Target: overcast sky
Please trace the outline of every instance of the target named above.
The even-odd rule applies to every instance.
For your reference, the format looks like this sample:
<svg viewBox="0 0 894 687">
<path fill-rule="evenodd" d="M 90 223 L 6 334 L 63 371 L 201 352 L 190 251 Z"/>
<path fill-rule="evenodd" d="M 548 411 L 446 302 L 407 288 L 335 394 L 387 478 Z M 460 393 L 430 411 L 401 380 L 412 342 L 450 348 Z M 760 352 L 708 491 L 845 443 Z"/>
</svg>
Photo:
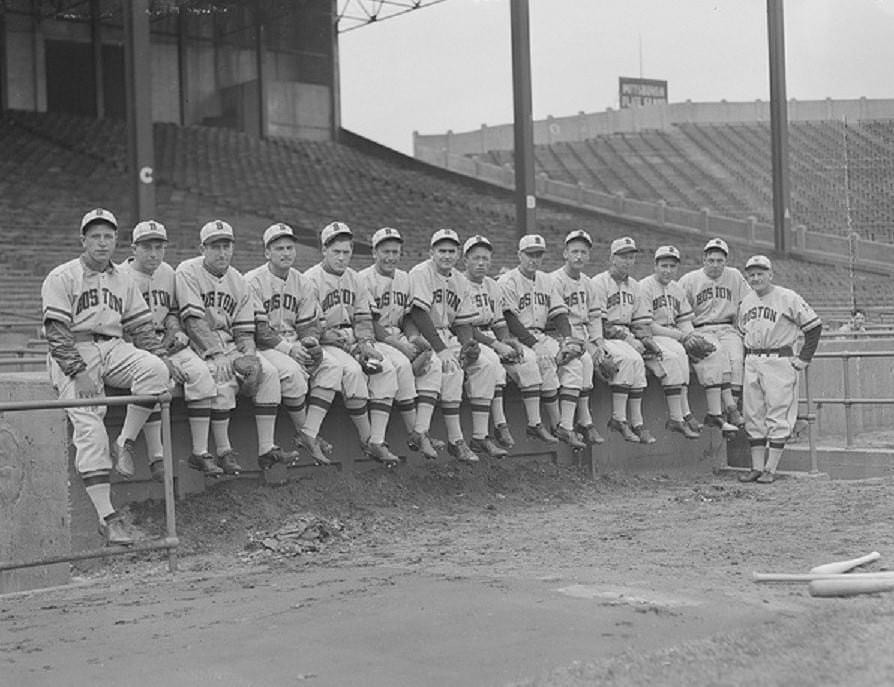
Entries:
<svg viewBox="0 0 894 687">
<path fill-rule="evenodd" d="M 619 75 L 667 80 L 670 102 L 769 99 L 766 0 L 530 0 L 534 119 L 616 108 Z M 512 122 L 511 62 L 509 0 L 448 0 L 436 5 L 340 35 L 342 126 L 404 152 L 412 153 L 412 132 L 442 133 L 449 129 L 459 131 Z M 788 98 L 894 98 L 894 0 L 785 0 Z"/>
</svg>

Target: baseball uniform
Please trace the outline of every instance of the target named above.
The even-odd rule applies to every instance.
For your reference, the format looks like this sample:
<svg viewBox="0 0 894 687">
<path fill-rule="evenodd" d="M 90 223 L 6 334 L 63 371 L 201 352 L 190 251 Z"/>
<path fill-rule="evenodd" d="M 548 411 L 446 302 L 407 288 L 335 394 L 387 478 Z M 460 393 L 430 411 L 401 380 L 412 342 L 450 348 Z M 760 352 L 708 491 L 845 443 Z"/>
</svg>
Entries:
<svg viewBox="0 0 894 687">
<path fill-rule="evenodd" d="M 570 276 L 564 266 L 548 274 L 554 281 L 568 308 L 568 316 L 571 327 L 571 335 L 584 341 L 592 346 L 592 342 L 602 337 L 602 322 L 603 312 L 599 304 L 594 282 L 587 276 L 581 273 L 577 279 Z M 582 389 L 585 393 L 593 388 L 594 363 L 592 353 L 588 350 L 581 356 L 582 372 Z"/>
<path fill-rule="evenodd" d="M 645 325 L 651 322 L 652 316 L 648 305 L 642 296 L 638 282 L 630 276 L 618 283 L 607 270 L 596 275 L 592 279 L 595 289 L 597 305 L 603 310 L 605 322 L 626 333 L 628 338 L 634 338 L 630 330 L 631 325 Z M 645 365 L 642 356 L 626 339 L 605 338 L 605 348 L 618 365 L 618 374 L 609 382 L 614 386 L 636 388 L 641 389 L 646 387 Z"/>
<path fill-rule="evenodd" d="M 639 282 L 643 302 L 647 304 L 655 323 L 668 328 L 678 329 L 682 322 L 691 322 L 693 315 L 687 298 L 678 283 L 674 280 L 664 286 L 653 273 Z M 662 359 L 646 361 L 646 365 L 661 382 L 662 386 L 680 386 L 689 384 L 689 358 L 680 341 L 668 336 L 654 335 L 653 339 L 662 351 Z"/>
</svg>

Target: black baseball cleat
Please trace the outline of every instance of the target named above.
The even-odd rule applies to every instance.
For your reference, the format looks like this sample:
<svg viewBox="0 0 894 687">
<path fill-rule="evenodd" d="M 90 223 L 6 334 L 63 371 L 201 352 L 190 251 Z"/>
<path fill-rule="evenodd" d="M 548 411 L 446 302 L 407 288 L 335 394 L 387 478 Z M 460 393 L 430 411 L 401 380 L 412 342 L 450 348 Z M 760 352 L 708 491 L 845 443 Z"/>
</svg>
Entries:
<svg viewBox="0 0 894 687">
<path fill-rule="evenodd" d="M 753 469 L 748 472 L 738 475 L 738 481 L 744 483 L 754 482 L 758 480 L 763 473 L 759 470 Z"/>
<path fill-rule="evenodd" d="M 326 442 L 319 437 L 311 437 L 303 431 L 299 431 L 296 436 L 295 441 L 297 448 L 306 451 L 316 465 L 331 465 L 332 463 L 328 456 L 326 449 Z M 289 467 L 294 467 L 298 465 L 300 458 L 297 454 L 288 464 Z M 330 452 L 332 447 L 329 444 Z"/>
<path fill-rule="evenodd" d="M 599 445 L 604 443 L 604 439 L 598 432 L 593 424 L 583 425 L 578 424 L 575 429 L 577 433 L 581 436 L 586 443 L 592 445 Z"/>
<path fill-rule="evenodd" d="M 242 468 L 237 459 L 237 453 L 235 450 L 231 449 L 220 454 L 217 459 L 218 464 L 225 474 L 230 475 L 237 475 L 242 472 Z M 260 468 L 263 470 L 269 469 L 269 466 Z M 261 457 L 259 457 L 258 462 L 261 467 Z"/>
<path fill-rule="evenodd" d="M 448 442 L 447 447 L 448 454 L 461 462 L 476 463 L 480 462 L 480 457 L 469 448 L 464 439 L 460 439 L 455 442 Z"/>
<path fill-rule="evenodd" d="M 150 462 L 149 469 L 151 477 L 155 482 L 164 483 L 164 464 L 162 458 L 156 458 Z"/>
<path fill-rule="evenodd" d="M 490 458 L 501 459 L 508 455 L 508 451 L 500 446 L 492 439 L 488 435 L 482 439 L 472 438 L 469 445 L 471 450 L 476 453 L 489 456 Z"/>
<path fill-rule="evenodd" d="M 683 419 L 687 425 L 693 432 L 700 433 L 704 425 L 698 421 L 692 413 L 687 414 Z"/>
<path fill-rule="evenodd" d="M 775 473 L 767 471 L 763 471 L 759 477 L 755 481 L 761 484 L 771 484 L 775 482 L 776 478 Z"/>
<path fill-rule="evenodd" d="M 566 428 L 558 424 L 554 431 L 555 436 L 561 441 L 569 445 L 574 450 L 580 450 L 587 448 L 587 444 L 581 439 L 575 430 Z"/>
<path fill-rule="evenodd" d="M 638 425 L 632 428 L 633 433 L 637 436 L 640 443 L 645 444 L 652 444 L 656 443 L 656 439 L 651 434 L 649 430 L 643 425 Z"/>
<path fill-rule="evenodd" d="M 132 478 L 135 473 L 135 465 L 134 461 L 135 447 L 134 441 L 130 439 L 125 439 L 123 446 L 117 443 L 117 441 L 112 442 L 110 448 L 115 470 L 117 472 L 126 479 Z"/>
<path fill-rule="evenodd" d="M 549 443 L 554 444 L 559 442 L 559 439 L 547 430 L 541 422 L 536 425 L 528 425 L 526 428 L 526 435 L 533 438 Z"/>
<path fill-rule="evenodd" d="M 194 469 L 203 473 L 208 476 L 218 477 L 224 473 L 223 469 L 218 465 L 210 453 L 206 453 L 200 454 L 191 454 L 187 461 L 190 468 Z"/>
<path fill-rule="evenodd" d="M 736 406 L 730 406 L 725 409 L 725 416 L 729 423 L 739 428 L 744 427 L 745 422 L 743 416 Z"/>
<path fill-rule="evenodd" d="M 669 419 L 666 422 L 665 428 L 669 430 L 683 435 L 685 438 L 693 440 L 700 438 L 700 433 L 697 431 L 693 431 L 687 422 L 683 420 L 677 420 Z"/>
<path fill-rule="evenodd" d="M 504 449 L 510 449 L 514 447 L 515 441 L 511 433 L 507 424 L 502 423 L 495 426 L 495 435 L 494 437 L 497 443 Z"/>
<path fill-rule="evenodd" d="M 383 443 L 367 443 L 363 448 L 364 453 L 373 459 L 384 464 L 387 467 L 392 467 L 400 464 L 400 458 L 391 452 L 387 444 Z"/>
<path fill-rule="evenodd" d="M 714 427 L 720 429 L 723 433 L 731 432 L 735 433 L 738 432 L 738 427 L 726 421 L 722 415 L 718 415 L 706 414 L 704 420 L 704 425 L 707 427 Z"/>
<path fill-rule="evenodd" d="M 608 429 L 615 431 L 621 434 L 625 441 L 633 443 L 641 443 L 640 437 L 633 432 L 627 420 L 621 420 L 613 417 L 608 420 L 607 425 Z"/>
<path fill-rule="evenodd" d="M 106 546 L 130 546 L 137 540 L 146 538 L 145 534 L 134 526 L 128 524 L 125 520 L 122 515 L 117 512 L 115 512 L 105 517 L 99 524 L 99 532 L 103 536 Z"/>
<path fill-rule="evenodd" d="M 432 440 L 427 433 L 414 431 L 410 433 L 407 440 L 407 444 L 410 449 L 414 451 L 421 452 L 424 457 L 429 460 L 436 460 L 439 456 L 438 451 L 434 448 Z"/>
</svg>

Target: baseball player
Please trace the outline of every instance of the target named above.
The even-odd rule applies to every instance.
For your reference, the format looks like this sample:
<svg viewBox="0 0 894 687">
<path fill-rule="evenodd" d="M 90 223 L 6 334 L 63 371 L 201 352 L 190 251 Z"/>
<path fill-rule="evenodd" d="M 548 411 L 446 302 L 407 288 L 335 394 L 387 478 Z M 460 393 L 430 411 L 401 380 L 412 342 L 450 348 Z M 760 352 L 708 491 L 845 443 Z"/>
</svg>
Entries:
<svg viewBox="0 0 894 687">
<path fill-rule="evenodd" d="M 743 363 L 743 349 L 741 337 L 735 327 L 735 318 L 739 304 L 749 288 L 740 271 L 727 265 L 729 250 L 727 243 L 718 237 L 706 242 L 703 253 L 703 267 L 689 272 L 678 280 L 694 312 L 693 325 L 698 334 L 715 346 L 716 352 L 692 364 L 705 391 L 708 413 L 705 424 L 719 428 L 729 435 L 729 424 L 741 428 L 743 420 L 738 408 L 742 387 Z"/>
<path fill-rule="evenodd" d="M 651 332 L 662 353 L 661 358 L 646 360 L 646 365 L 660 381 L 665 394 L 669 417 L 665 427 L 690 439 L 697 439 L 700 435 L 700 426 L 692 414 L 688 402 L 688 389 L 690 369 L 689 355 L 681 342 L 693 332 L 691 307 L 682 289 L 675 280 L 681 258 L 680 252 L 675 246 L 665 245 L 658 248 L 654 255 L 654 272 L 639 282 L 642 294 L 652 313 Z"/>
<path fill-rule="evenodd" d="M 210 221 L 200 229 L 200 246 L 202 255 L 184 261 L 175 269 L 175 288 L 182 323 L 194 351 L 205 360 L 217 384 L 217 392 L 211 406 L 211 430 L 217 452 L 217 465 L 225 474 L 237 475 L 243 470 L 229 441 L 229 422 L 238 391 L 253 399 L 258 446 L 258 465 L 261 470 L 268 470 L 276 463 L 292 464 L 298 458 L 297 454 L 280 448 L 274 442 L 276 416 L 281 399 L 279 376 L 275 368 L 264 358 L 258 356 L 255 340 L 255 321 L 264 315 L 256 309 L 256 300 L 243 277 L 231 264 L 235 240 L 232 225 L 219 219 Z M 207 474 L 215 474 L 213 457 L 206 453 L 190 455 L 189 466 Z"/>
<path fill-rule="evenodd" d="M 53 269 L 43 282 L 41 292 L 44 329 L 48 343 L 48 373 L 62 400 L 90 398 L 104 395 L 104 384 L 130 389 L 133 395 L 157 395 L 167 391 L 170 377 L 166 363 L 149 351 L 160 352 L 149 309 L 133 281 L 111 262 L 117 239 L 118 222 L 109 210 L 97 208 L 86 213 L 79 224 L 83 251 L 80 256 Z M 107 545 L 127 545 L 143 535 L 138 530 L 130 530 L 111 502 L 110 474 L 114 466 L 104 422 L 106 405 L 65 409 L 73 427 L 73 443 L 76 449 L 75 465 L 99 519 L 99 528 Z M 133 455 L 126 455 L 156 404 L 128 404 L 121 433 L 116 442 L 117 470 L 127 477 L 133 474 Z M 126 331 L 133 343 L 122 338 Z"/>
<path fill-rule="evenodd" d="M 353 231 L 344 222 L 332 222 L 322 229 L 321 238 L 323 260 L 304 272 L 320 304 L 322 333 L 320 341 L 324 349 L 334 358 L 341 373 L 340 385 L 345 406 L 357 430 L 364 452 L 372 458 L 390 466 L 399 463 L 399 458 L 391 452 L 384 440 L 393 401 L 398 389 L 397 373 L 393 365 L 375 344 L 369 292 L 349 265 L 353 252 Z"/>
<path fill-rule="evenodd" d="M 430 242 L 430 259 L 416 265 L 409 271 L 410 291 L 412 297 L 411 316 L 416 327 L 432 348 L 442 366 L 442 380 L 440 401 L 448 437 L 448 453 L 463 462 L 479 462 L 479 457 L 464 440 L 460 420 L 460 406 L 463 389 L 463 367 L 465 371 L 466 394 L 470 402 L 473 427 L 472 435 L 476 446 L 483 447 L 488 433 L 490 410 L 498 377 L 498 368 L 487 364 L 488 358 L 480 356 L 481 347 L 475 340 L 471 323 L 477 315 L 471 305 L 469 281 L 454 268 L 459 257 L 460 243 L 458 235 L 451 229 L 441 229 L 433 233 Z"/>
<path fill-rule="evenodd" d="M 577 404 L 577 422 L 575 428 L 588 444 L 602 444 L 604 440 L 595 428 L 590 408 L 590 401 L 594 377 L 594 362 L 598 363 L 606 356 L 602 326 L 602 311 L 598 303 L 593 281 L 581 271 L 589 264 L 592 238 L 585 230 L 573 230 L 566 235 L 563 252 L 564 265 L 549 275 L 555 282 L 567 306 L 572 336 L 586 343 L 587 348 L 581 357 L 582 369 L 582 387 Z"/>
<path fill-rule="evenodd" d="M 571 351 L 566 346 L 572 335 L 567 306 L 554 280 L 540 270 L 546 247 L 543 237 L 538 234 L 529 234 L 520 238 L 518 246 L 518 265 L 499 278 L 509 330 L 524 344 L 533 349 L 537 356 L 542 379 L 541 398 L 556 437 L 575 449 L 585 448 L 586 444 L 578 437 L 574 429 L 574 418 L 583 382 L 582 346 L 577 354 L 564 355 L 557 361 L 560 351 Z M 529 424 L 527 432 L 531 435 L 549 441 L 553 435 Z M 563 342 L 545 332 L 548 327 L 555 329 Z"/>
<path fill-rule="evenodd" d="M 773 284 L 772 262 L 765 255 L 754 255 L 746 261 L 745 272 L 751 291 L 745 294 L 738 309 L 737 325 L 743 336 L 745 354 L 743 400 L 746 433 L 749 439 L 752 469 L 738 479 L 744 482 L 772 483 L 787 440 L 791 434 L 797 418 L 799 372 L 807 367 L 815 353 L 822 331 L 822 322 L 805 300 L 792 290 Z M 796 355 L 794 346 L 803 331 L 804 344 Z"/>
<path fill-rule="evenodd" d="M 604 313 L 603 331 L 606 349 L 618 366 L 618 372 L 609 382 L 612 395 L 612 415 L 608 422 L 609 429 L 619 432 L 627 441 L 651 444 L 656 440 L 645 426 L 642 411 L 642 400 L 646 384 L 644 353 L 660 358 L 662 352 L 651 335 L 652 316 L 648 303 L 643 297 L 638 282 L 630 276 L 638 250 L 632 237 L 623 237 L 613 241 L 610 250 L 609 269 L 594 276 L 592 280 L 596 287 L 597 303 Z"/>
<path fill-rule="evenodd" d="M 192 455 L 210 458 L 208 450 L 212 399 L 217 395 L 217 387 L 208 367 L 189 346 L 189 338 L 182 330 L 179 317 L 179 307 L 176 299 L 174 270 L 164 259 L 168 239 L 164 225 L 153 220 L 137 223 L 132 232 L 132 257 L 119 266 L 120 271 L 130 277 L 135 283 L 151 311 L 154 330 L 161 349 L 166 354 L 173 382 L 182 384 L 192 442 Z M 164 481 L 160 412 L 156 409 L 143 426 L 152 477 L 157 481 Z M 211 461 L 211 474 L 222 474 L 222 469 Z"/>
<path fill-rule="evenodd" d="M 275 223 L 267 228 L 263 235 L 266 263 L 245 273 L 245 279 L 265 315 L 256 324 L 255 339 L 259 355 L 275 366 L 280 380 L 282 403 L 295 428 L 297 446 L 307 451 L 316 464 L 332 464 L 327 455 L 332 446 L 319 436 L 319 430 L 341 382 L 341 373 L 334 358 L 320 348 L 320 310 L 311 283 L 293 266 L 296 255 L 296 239 L 292 227 L 283 223 Z"/>
<path fill-rule="evenodd" d="M 358 272 L 358 277 L 370 294 L 373 312 L 373 327 L 379 350 L 390 360 L 396 371 L 398 385 L 395 401 L 408 434 L 408 445 L 414 450 L 418 450 L 428 459 L 437 459 L 439 450 L 445 447 L 444 443 L 432 438 L 429 433 L 433 412 L 437 403 L 442 383 L 441 363 L 432 354 L 430 346 L 424 338 L 411 332 L 409 337 L 404 329 L 410 329 L 408 316 L 411 306 L 409 274 L 397 266 L 402 255 L 403 239 L 398 230 L 391 227 L 382 227 L 373 234 L 371 241 L 375 263 Z"/>
</svg>

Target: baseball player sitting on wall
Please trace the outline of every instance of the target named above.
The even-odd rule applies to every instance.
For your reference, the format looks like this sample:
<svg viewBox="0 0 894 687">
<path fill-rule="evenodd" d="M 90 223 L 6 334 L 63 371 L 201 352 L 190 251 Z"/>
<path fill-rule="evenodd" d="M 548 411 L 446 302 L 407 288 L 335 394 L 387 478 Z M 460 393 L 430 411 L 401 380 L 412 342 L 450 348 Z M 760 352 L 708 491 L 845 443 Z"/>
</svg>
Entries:
<svg viewBox="0 0 894 687">
<path fill-rule="evenodd" d="M 379 344 L 377 348 L 388 358 L 396 370 L 398 387 L 395 400 L 408 434 L 407 442 L 412 450 L 419 451 L 428 459 L 437 459 L 439 450 L 446 448 L 444 442 L 432 438 L 429 434 L 433 412 L 438 400 L 442 382 L 441 362 L 437 359 L 425 338 L 415 332 L 408 316 L 411 305 L 409 276 L 407 272 L 397 267 L 402 253 L 403 239 L 397 229 L 383 226 L 373 234 L 371 242 L 375 263 L 357 273 L 361 282 L 368 290 L 372 301 L 374 333 Z"/>
<path fill-rule="evenodd" d="M 712 345 L 693 332 L 691 307 L 679 284 L 675 281 L 680 261 L 680 252 L 675 246 L 667 245 L 658 247 L 654 255 L 654 273 L 640 281 L 641 294 L 652 313 L 651 332 L 662 353 L 661 358 L 646 359 L 646 366 L 661 381 L 667 402 L 669 418 L 665 427 L 690 439 L 698 439 L 701 427 L 690 411 L 688 400 L 688 388 L 690 373 L 690 355 L 695 361 L 713 351 Z"/>
<path fill-rule="evenodd" d="M 174 384 L 182 384 L 192 442 L 192 453 L 196 455 L 208 455 L 208 447 L 212 399 L 217 395 L 217 386 L 207 365 L 189 346 L 189 338 L 182 329 L 179 317 L 179 306 L 176 298 L 174 269 L 164 261 L 167 238 L 165 226 L 153 219 L 136 224 L 132 233 L 132 257 L 120 265 L 119 269 L 134 281 L 151 311 L 155 333 L 168 363 Z M 160 412 L 156 408 L 143 427 L 150 464 L 150 472 L 154 480 L 161 482 L 164 476 Z M 125 441 L 128 451 L 132 453 L 134 443 Z M 213 472 L 222 472 L 218 465 L 213 465 Z"/>
<path fill-rule="evenodd" d="M 150 312 L 135 283 L 112 263 L 118 228 L 114 214 L 98 207 L 85 214 L 80 225 L 81 242 L 84 250 L 80 256 L 53 269 L 43 282 L 41 291 L 44 328 L 49 347 L 48 368 L 50 379 L 62 400 L 86 399 L 104 395 L 104 384 L 130 389 L 133 395 L 157 395 L 167 391 L 170 377 L 167 363 L 152 353 L 162 353 Z M 101 405 L 65 409 L 73 427 L 72 441 L 76 449 L 75 465 L 99 519 L 99 528 L 107 545 L 126 545 L 143 536 L 138 530 L 130 529 L 112 505 L 110 479 L 113 463 L 108 436 L 103 421 L 107 406 Z M 128 405 L 121 433 L 116 441 L 117 468 L 125 477 L 133 475 L 133 456 L 127 454 L 155 405 L 150 403 Z M 133 344 L 122 339 L 126 331 Z"/>
<path fill-rule="evenodd" d="M 398 463 L 399 459 L 385 443 L 385 435 L 393 401 L 398 390 L 397 374 L 393 365 L 375 343 L 369 292 L 349 264 L 353 253 L 353 232 L 344 222 L 331 222 L 321 231 L 322 261 L 306 271 L 305 276 L 312 285 L 321 309 L 321 345 L 335 360 L 342 373 L 341 390 L 345 406 L 355 426 L 364 452 L 372 458 L 390 466 Z"/>
<path fill-rule="evenodd" d="M 617 373 L 608 380 L 612 396 L 612 413 L 608 423 L 609 429 L 619 432 L 626 441 L 652 444 L 656 440 L 645 426 L 642 411 L 642 401 L 646 383 L 644 356 L 661 359 L 662 351 L 652 336 L 651 327 L 652 316 L 647 303 L 642 296 L 638 282 L 630 276 L 638 250 L 632 237 L 623 237 L 613 241 L 610 250 L 609 269 L 594 276 L 592 280 L 596 287 L 597 301 L 604 313 L 603 330 L 606 349 L 617 365 Z"/>
<path fill-rule="evenodd" d="M 738 478 L 743 482 L 773 483 L 786 441 L 791 435 L 797 418 L 799 372 L 808 366 L 816 350 L 822 331 L 822 322 L 805 300 L 792 290 L 773 284 L 772 262 L 765 255 L 754 255 L 746 261 L 745 272 L 751 291 L 744 296 L 738 310 L 737 325 L 743 336 L 745 353 L 743 399 L 745 427 L 750 446 L 752 469 Z M 804 336 L 803 346 L 796 354 L 794 347 L 802 331 Z"/>
<path fill-rule="evenodd" d="M 602 323 L 602 311 L 598 303 L 594 283 L 582 270 L 589 264 L 592 239 L 585 230 L 573 230 L 566 235 L 563 253 L 565 265 L 549 274 L 555 282 L 567 306 L 572 336 L 586 347 L 581 359 L 583 369 L 581 392 L 577 403 L 576 430 L 588 444 L 602 444 L 604 440 L 594 426 L 590 406 L 590 400 L 594 382 L 594 364 L 603 365 L 608 355 L 604 346 Z"/>
<path fill-rule="evenodd" d="M 520 238 L 518 246 L 519 265 L 502 275 L 498 281 L 502 292 L 507 323 L 511 333 L 536 353 L 542 379 L 541 396 L 550 424 L 556 437 L 576 449 L 587 447 L 574 431 L 574 420 L 578 400 L 583 383 L 583 365 L 580 359 L 585 349 L 580 340 L 573 338 L 568 315 L 568 308 L 554 280 L 540 270 L 546 247 L 543 237 L 538 234 L 529 234 Z M 537 438 L 549 441 L 553 435 L 538 425 L 528 425 L 527 433 Z M 546 333 L 548 328 L 556 331 L 561 340 Z"/>
<path fill-rule="evenodd" d="M 742 426 L 743 420 L 738 407 L 741 398 L 743 371 L 743 349 L 741 337 L 735 326 L 735 319 L 739 303 L 750 288 L 739 270 L 727 266 L 729 251 L 727 243 L 719 238 L 713 238 L 706 243 L 703 254 L 703 267 L 689 272 L 678 280 L 693 310 L 693 325 L 697 333 L 715 347 L 715 351 L 699 361 L 693 361 L 693 366 L 706 394 L 707 415 L 704 424 L 719 428 L 728 436 Z"/>
<path fill-rule="evenodd" d="M 334 358 L 324 351 L 319 342 L 320 328 L 320 311 L 311 283 L 293 267 L 296 256 L 296 239 L 292 228 L 284 223 L 275 223 L 267 228 L 263 235 L 266 263 L 246 273 L 245 279 L 265 314 L 256 324 L 255 338 L 259 355 L 276 368 L 280 380 L 282 403 L 296 429 L 296 445 L 307 452 L 316 464 L 330 464 L 331 445 L 318 436 L 320 427 L 341 381 L 341 373 Z"/>
<path fill-rule="evenodd" d="M 471 323 L 477 315 L 471 304 L 468 280 L 454 268 L 459 257 L 460 242 L 456 232 L 451 229 L 441 229 L 433 233 L 430 242 L 430 259 L 416 265 L 409 271 L 410 291 L 412 298 L 411 317 L 417 329 L 433 349 L 442 367 L 442 380 L 440 403 L 448 438 L 448 454 L 464 462 L 479 462 L 479 457 L 464 440 L 460 418 L 460 408 L 465 370 L 466 391 L 471 407 L 474 438 L 484 440 L 488 434 L 490 410 L 499 371 L 486 363 L 480 355 L 481 347 L 475 339 Z"/>
<path fill-rule="evenodd" d="M 209 454 L 191 454 L 188 463 L 194 469 L 215 476 L 220 470 L 232 476 L 243 470 L 229 439 L 230 417 L 235 406 L 237 392 L 253 400 L 258 447 L 258 466 L 263 471 L 278 463 L 292 464 L 298 457 L 297 453 L 284 450 L 274 444 L 275 423 L 281 396 L 279 377 L 275 368 L 265 359 L 258 356 L 255 340 L 255 321 L 263 315 L 256 310 L 256 300 L 241 274 L 231 266 L 235 238 L 231 225 L 221 220 L 211 220 L 200 229 L 201 255 L 181 262 L 175 270 L 176 297 L 180 307 L 180 317 L 194 351 L 205 360 L 217 384 L 217 393 L 211 406 L 211 430 L 217 453 L 217 461 Z"/>
</svg>

